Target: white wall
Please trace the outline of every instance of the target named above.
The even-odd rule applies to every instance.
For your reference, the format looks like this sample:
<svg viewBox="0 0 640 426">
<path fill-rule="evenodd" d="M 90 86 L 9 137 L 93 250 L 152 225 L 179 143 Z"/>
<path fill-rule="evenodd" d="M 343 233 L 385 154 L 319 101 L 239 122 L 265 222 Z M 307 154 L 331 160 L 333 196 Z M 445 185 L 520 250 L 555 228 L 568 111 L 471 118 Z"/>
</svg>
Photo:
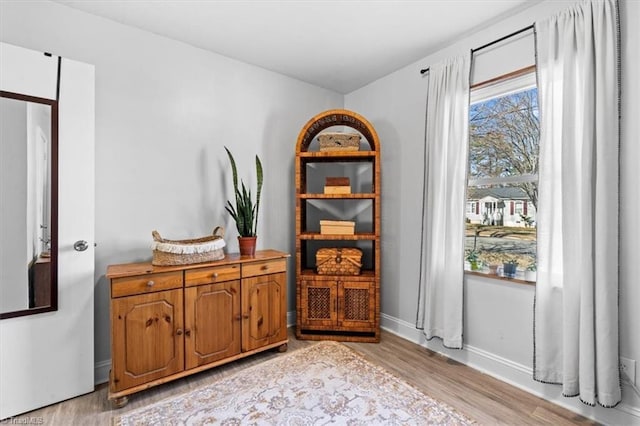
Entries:
<svg viewBox="0 0 640 426">
<path fill-rule="evenodd" d="M 236 229 L 222 206 L 232 194 L 228 162 L 223 146 L 228 146 L 235 155 L 241 178 L 255 183 L 254 155 L 259 154 L 266 172 L 259 228 L 258 248 L 273 248 L 294 253 L 294 182 L 293 163 L 297 134 L 308 119 L 320 111 L 343 107 L 343 95 L 149 33 L 131 28 L 48 1 L 0 2 L 0 40 L 32 49 L 49 52 L 96 65 L 96 243 L 95 310 L 95 358 L 100 369 L 97 380 L 105 380 L 110 356 L 108 284 L 104 274 L 108 264 L 150 260 L 151 231 L 155 229 L 168 238 L 185 238 L 205 235 L 218 225 L 225 225 L 229 251 L 237 251 Z M 289 311 L 294 310 L 295 293 L 294 276 L 289 274 Z"/>
<path fill-rule="evenodd" d="M 640 400 L 627 385 L 623 390 L 624 401 L 615 409 L 591 408 L 572 398 L 562 397 L 558 386 L 540 384 L 531 379 L 534 287 L 469 276 L 465 282 L 465 351 L 449 351 L 445 349 L 436 340 L 426 343 L 414 328 L 419 267 L 425 102 L 427 80 L 418 71 L 447 57 L 463 53 L 522 28 L 567 7 L 572 1 L 548 1 L 536 5 L 511 18 L 504 20 L 347 95 L 344 106 L 364 115 L 376 128 L 381 140 L 382 154 L 382 230 L 383 234 L 382 295 L 383 327 L 416 341 L 581 413 L 607 423 L 617 424 L 640 423 Z M 640 223 L 637 219 L 640 194 L 637 185 L 637 165 L 640 161 L 639 126 L 640 109 L 638 80 L 640 57 L 640 35 L 636 27 L 640 19 L 640 1 L 621 0 L 623 98 L 621 156 L 620 212 L 621 228 L 620 259 L 620 355 L 640 362 L 640 289 L 637 283 L 640 270 L 636 246 L 640 236 Z"/>
</svg>

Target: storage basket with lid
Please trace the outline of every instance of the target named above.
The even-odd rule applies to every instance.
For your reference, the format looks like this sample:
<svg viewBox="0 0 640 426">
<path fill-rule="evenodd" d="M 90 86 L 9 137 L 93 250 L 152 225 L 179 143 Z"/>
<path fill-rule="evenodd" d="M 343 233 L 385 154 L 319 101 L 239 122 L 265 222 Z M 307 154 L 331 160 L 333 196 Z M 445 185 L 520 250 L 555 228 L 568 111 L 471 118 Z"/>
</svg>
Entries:
<svg viewBox="0 0 640 426">
<path fill-rule="evenodd" d="M 329 132 L 325 132 L 318 135 L 318 140 L 320 148 L 320 151 L 359 151 L 361 135 L 357 133 Z"/>
<path fill-rule="evenodd" d="M 318 274 L 329 275 L 359 275 L 361 270 L 362 265 L 361 261 L 362 253 L 360 249 L 353 247 L 345 247 L 343 248 L 320 248 L 316 253 L 316 266 Z"/>
</svg>

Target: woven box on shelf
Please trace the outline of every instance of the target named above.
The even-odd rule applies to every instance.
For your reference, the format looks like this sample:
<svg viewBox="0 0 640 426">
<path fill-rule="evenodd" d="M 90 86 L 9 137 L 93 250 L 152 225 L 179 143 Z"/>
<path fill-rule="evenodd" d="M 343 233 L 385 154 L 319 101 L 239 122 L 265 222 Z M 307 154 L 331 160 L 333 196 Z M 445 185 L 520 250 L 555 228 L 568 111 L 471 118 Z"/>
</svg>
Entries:
<svg viewBox="0 0 640 426">
<path fill-rule="evenodd" d="M 362 255 L 362 251 L 357 248 L 349 247 L 351 248 L 320 248 L 316 253 L 316 266 L 318 274 L 329 275 L 359 275 L 362 267 L 361 261 Z"/>
<path fill-rule="evenodd" d="M 360 146 L 360 135 L 356 133 L 326 132 L 318 135 L 318 140 L 320 148 L 320 151 L 358 151 Z"/>
<path fill-rule="evenodd" d="M 220 260 L 224 258 L 223 248 L 225 247 L 224 234 L 224 229 L 221 227 L 216 227 L 211 236 L 204 237 L 196 239 L 178 240 L 170 240 L 162 238 L 157 231 L 152 231 L 153 239 L 152 247 L 153 253 L 152 264 L 158 266 L 166 266 L 185 265 Z"/>
</svg>

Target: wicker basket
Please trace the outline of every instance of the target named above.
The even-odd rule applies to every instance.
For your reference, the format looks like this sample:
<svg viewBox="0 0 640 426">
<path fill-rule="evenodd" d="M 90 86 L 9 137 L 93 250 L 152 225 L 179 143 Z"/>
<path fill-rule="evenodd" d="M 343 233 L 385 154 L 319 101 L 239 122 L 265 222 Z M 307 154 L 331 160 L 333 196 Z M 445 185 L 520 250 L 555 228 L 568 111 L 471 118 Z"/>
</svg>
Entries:
<svg viewBox="0 0 640 426">
<path fill-rule="evenodd" d="M 196 239 L 182 240 L 171 240 L 163 239 L 158 232 L 154 230 L 152 234 L 154 240 L 152 245 L 153 253 L 152 264 L 158 266 L 164 266 L 185 265 L 224 259 L 223 247 L 225 246 L 224 235 L 224 228 L 220 227 L 216 227 L 211 236 Z"/>
<path fill-rule="evenodd" d="M 361 135 L 354 133 L 325 132 L 318 135 L 318 140 L 320 148 L 320 151 L 358 151 L 360 146 L 360 141 Z"/>
<path fill-rule="evenodd" d="M 360 275 L 362 252 L 359 248 L 320 248 L 316 253 L 316 265 L 318 274 L 327 275 Z"/>
</svg>

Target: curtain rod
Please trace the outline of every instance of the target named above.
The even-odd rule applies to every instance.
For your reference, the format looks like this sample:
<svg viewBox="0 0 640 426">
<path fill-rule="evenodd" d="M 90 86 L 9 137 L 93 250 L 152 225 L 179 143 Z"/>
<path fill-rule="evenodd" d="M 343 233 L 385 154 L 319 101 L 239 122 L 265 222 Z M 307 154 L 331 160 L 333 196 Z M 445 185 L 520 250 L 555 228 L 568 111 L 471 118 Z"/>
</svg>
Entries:
<svg viewBox="0 0 640 426">
<path fill-rule="evenodd" d="M 471 50 L 472 56 L 476 52 L 498 43 L 527 31 L 534 28 L 534 24 L 531 25 L 516 31 L 479 47 Z M 420 70 L 420 74 L 424 74 L 431 69 L 428 67 Z"/>
<path fill-rule="evenodd" d="M 534 24 L 532 24 L 528 26 L 512 33 L 495 40 L 477 48 L 471 50 L 472 54 L 480 50 L 481 50 L 498 43 L 507 39 L 513 37 L 522 33 L 526 31 L 530 30 L 534 28 Z"/>
</svg>

